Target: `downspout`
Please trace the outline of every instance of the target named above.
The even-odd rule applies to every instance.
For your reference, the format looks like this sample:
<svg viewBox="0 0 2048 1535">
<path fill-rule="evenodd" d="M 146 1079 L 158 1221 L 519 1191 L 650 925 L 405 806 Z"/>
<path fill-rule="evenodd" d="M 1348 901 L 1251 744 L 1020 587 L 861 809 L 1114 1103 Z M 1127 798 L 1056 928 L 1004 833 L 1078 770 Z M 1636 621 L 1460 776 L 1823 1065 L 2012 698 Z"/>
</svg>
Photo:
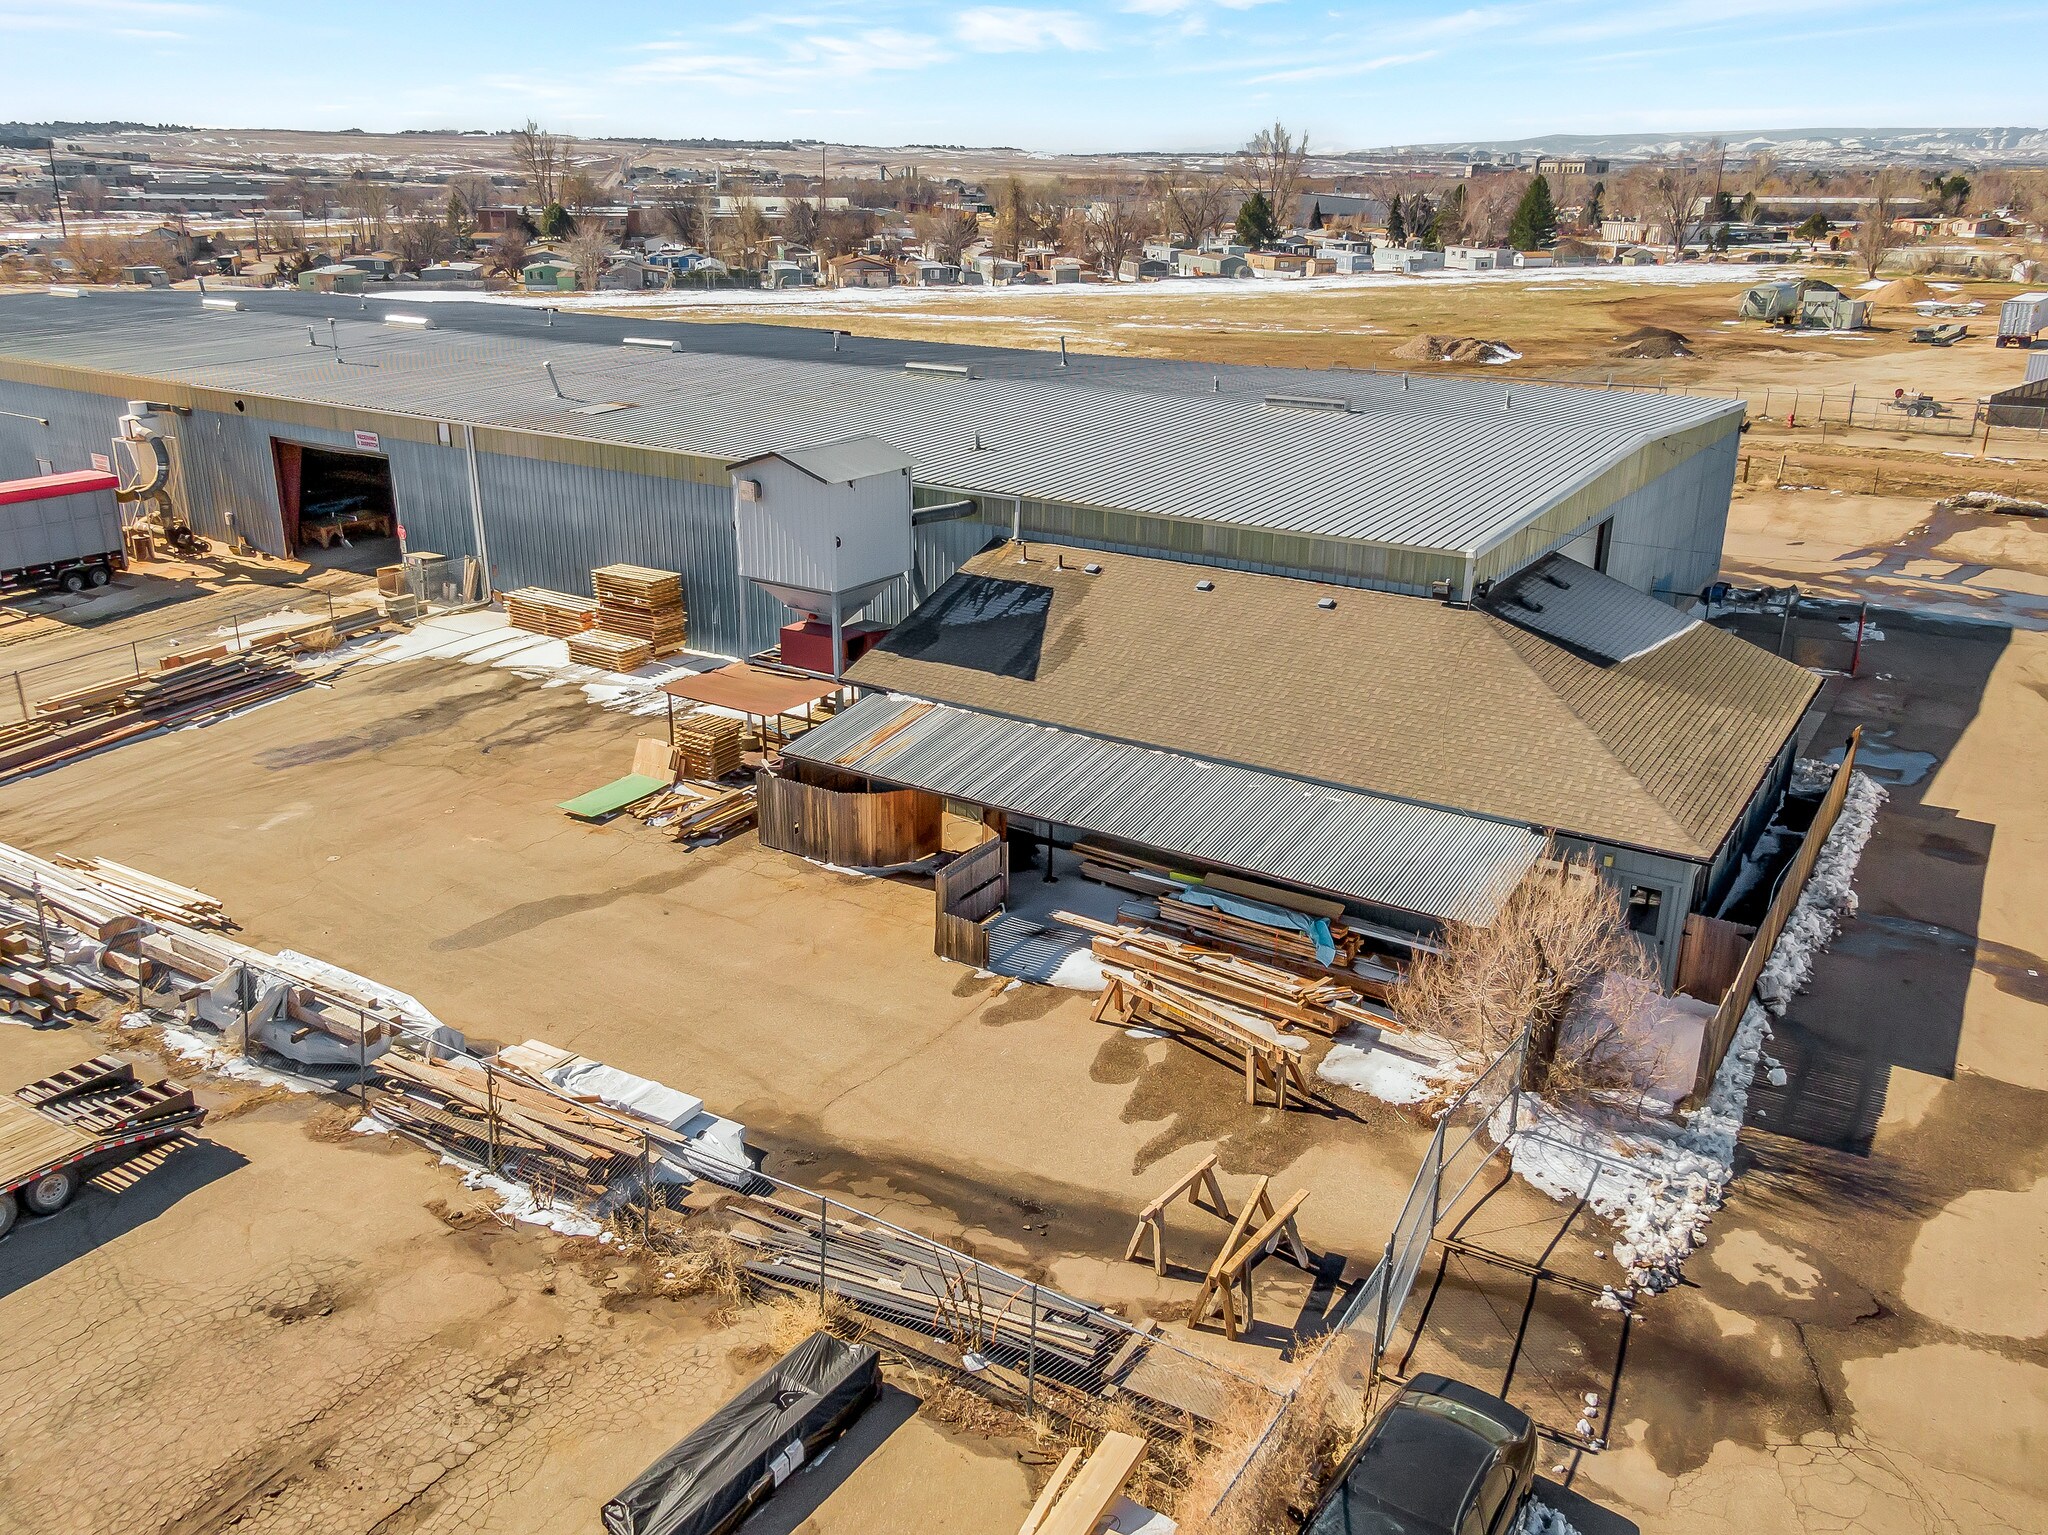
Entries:
<svg viewBox="0 0 2048 1535">
<path fill-rule="evenodd" d="M 481 571 L 480 594 L 481 602 L 487 606 L 491 601 L 494 587 L 491 574 L 492 568 L 488 555 L 480 483 L 479 466 L 473 424 L 464 422 L 464 431 L 473 536 Z"/>
</svg>

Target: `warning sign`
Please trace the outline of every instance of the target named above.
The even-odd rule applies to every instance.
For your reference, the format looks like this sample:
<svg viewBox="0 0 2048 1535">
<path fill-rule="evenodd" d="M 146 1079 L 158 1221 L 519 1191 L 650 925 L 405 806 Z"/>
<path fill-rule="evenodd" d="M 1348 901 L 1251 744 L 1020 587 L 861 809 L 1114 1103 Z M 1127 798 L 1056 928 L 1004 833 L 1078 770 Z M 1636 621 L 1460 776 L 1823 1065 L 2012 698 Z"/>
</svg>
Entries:
<svg viewBox="0 0 2048 1535">
<path fill-rule="evenodd" d="M 378 433 L 358 430 L 354 434 L 354 440 L 356 448 L 361 451 L 374 452 L 379 451 L 380 441 Z"/>
</svg>

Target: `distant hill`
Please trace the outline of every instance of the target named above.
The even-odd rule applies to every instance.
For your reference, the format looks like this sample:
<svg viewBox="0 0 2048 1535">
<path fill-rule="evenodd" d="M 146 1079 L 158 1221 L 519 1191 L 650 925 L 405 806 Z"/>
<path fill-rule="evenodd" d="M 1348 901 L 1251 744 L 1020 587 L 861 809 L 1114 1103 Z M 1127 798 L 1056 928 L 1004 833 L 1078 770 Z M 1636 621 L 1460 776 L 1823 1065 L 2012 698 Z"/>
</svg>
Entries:
<svg viewBox="0 0 2048 1535">
<path fill-rule="evenodd" d="M 1698 148 L 1712 138 L 1721 138 L 1732 160 L 1767 152 L 1785 161 L 1845 164 L 1877 160 L 1963 166 L 2048 164 L 2048 130 L 2026 127 L 1887 128 L 1820 128 L 1773 130 L 1737 130 L 1680 135 L 1639 133 L 1594 135 L 1558 134 L 1515 140 L 1483 140 L 1395 146 L 1392 152 L 1441 156 L 1512 152 L 1592 155 L 1635 161 Z"/>
</svg>

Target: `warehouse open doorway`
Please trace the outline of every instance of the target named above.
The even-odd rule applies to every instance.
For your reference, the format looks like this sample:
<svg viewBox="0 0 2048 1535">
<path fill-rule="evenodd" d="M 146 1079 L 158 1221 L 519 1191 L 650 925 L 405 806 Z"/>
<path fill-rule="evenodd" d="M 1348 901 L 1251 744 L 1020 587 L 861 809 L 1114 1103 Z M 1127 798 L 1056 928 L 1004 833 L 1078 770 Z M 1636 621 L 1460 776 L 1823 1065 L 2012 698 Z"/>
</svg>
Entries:
<svg viewBox="0 0 2048 1535">
<path fill-rule="evenodd" d="M 397 507 L 389 459 L 379 452 L 341 450 L 273 439 L 281 519 L 287 551 L 316 564 L 367 570 L 399 562 Z"/>
</svg>

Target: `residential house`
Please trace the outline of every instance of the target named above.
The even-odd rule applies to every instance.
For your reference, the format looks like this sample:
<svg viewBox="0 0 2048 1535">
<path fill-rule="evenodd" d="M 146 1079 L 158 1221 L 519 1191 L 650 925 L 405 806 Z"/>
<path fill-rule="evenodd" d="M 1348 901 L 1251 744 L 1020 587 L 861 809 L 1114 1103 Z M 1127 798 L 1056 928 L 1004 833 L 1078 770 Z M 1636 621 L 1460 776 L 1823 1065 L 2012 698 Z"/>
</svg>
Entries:
<svg viewBox="0 0 2048 1535">
<path fill-rule="evenodd" d="M 670 268 L 634 258 L 611 261 L 598 275 L 595 286 L 602 291 L 645 291 L 665 289 L 671 286 L 674 275 Z"/>
<path fill-rule="evenodd" d="M 1402 246 L 1376 245 L 1371 252 L 1371 270 L 1375 272 L 1392 272 L 1412 275 L 1423 272 L 1441 270 L 1445 267 L 1445 257 L 1442 251 Z"/>
<path fill-rule="evenodd" d="M 351 294 L 362 293 L 370 275 L 359 267 L 337 263 L 308 269 L 298 276 L 298 286 L 302 291 Z"/>
<path fill-rule="evenodd" d="M 1446 268 L 1454 270 L 1477 271 L 1492 271 L 1515 266 L 1515 252 L 1507 247 L 1446 246 L 1443 253 Z"/>
<path fill-rule="evenodd" d="M 529 260 L 522 269 L 521 277 L 523 285 L 528 292 L 575 291 L 577 287 L 578 271 L 574 264 L 561 257 L 549 255 Z"/>
<path fill-rule="evenodd" d="M 830 261 L 827 266 L 833 286 L 846 287 L 878 288 L 894 286 L 896 279 L 896 270 L 892 262 L 880 256 L 861 253 L 841 256 Z"/>
</svg>

